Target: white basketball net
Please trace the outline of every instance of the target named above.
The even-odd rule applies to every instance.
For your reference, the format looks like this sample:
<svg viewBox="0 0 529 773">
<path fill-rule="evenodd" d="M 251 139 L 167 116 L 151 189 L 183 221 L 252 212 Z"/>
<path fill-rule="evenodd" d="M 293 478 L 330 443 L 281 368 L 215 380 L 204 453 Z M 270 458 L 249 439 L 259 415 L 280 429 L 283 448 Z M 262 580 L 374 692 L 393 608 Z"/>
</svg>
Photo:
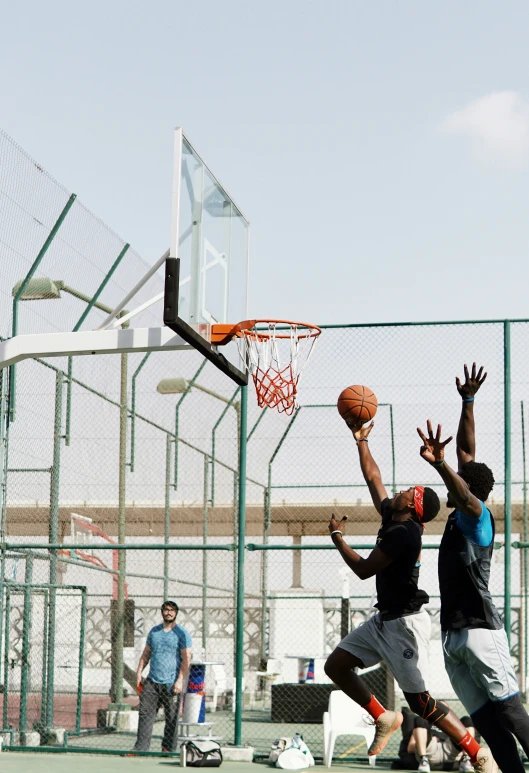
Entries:
<svg viewBox="0 0 529 773">
<path fill-rule="evenodd" d="M 297 395 L 300 376 L 311 355 L 320 332 L 319 328 L 301 323 L 291 323 L 280 321 L 267 321 L 257 320 L 254 327 L 242 331 L 242 336 L 237 338 L 240 355 L 252 375 L 255 385 L 259 407 L 277 408 L 280 413 L 292 414 L 297 406 Z"/>
</svg>

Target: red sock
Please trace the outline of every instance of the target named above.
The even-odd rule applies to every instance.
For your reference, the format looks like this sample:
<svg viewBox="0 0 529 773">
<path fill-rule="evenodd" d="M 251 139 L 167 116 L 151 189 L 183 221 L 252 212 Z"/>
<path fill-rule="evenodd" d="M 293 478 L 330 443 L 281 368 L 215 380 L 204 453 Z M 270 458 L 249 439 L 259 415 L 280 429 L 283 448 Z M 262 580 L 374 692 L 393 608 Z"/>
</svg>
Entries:
<svg viewBox="0 0 529 773">
<path fill-rule="evenodd" d="M 475 761 L 477 754 L 481 747 L 472 735 L 468 731 L 465 736 L 458 742 L 460 747 L 467 753 L 473 763 Z"/>
<path fill-rule="evenodd" d="M 373 694 L 368 704 L 364 705 L 363 707 L 376 721 L 386 710 L 378 701 Z"/>
</svg>

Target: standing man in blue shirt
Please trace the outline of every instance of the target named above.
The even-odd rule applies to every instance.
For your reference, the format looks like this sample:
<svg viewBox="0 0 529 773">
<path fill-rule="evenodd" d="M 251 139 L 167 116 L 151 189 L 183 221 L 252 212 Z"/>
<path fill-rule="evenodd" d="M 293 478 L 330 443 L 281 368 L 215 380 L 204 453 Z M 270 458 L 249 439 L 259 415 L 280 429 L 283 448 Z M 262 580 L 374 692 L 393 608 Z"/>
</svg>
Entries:
<svg viewBox="0 0 529 773">
<path fill-rule="evenodd" d="M 146 645 L 140 659 L 136 675 L 136 682 L 140 700 L 138 732 L 134 751 L 149 751 L 154 723 L 159 706 L 163 705 L 165 714 L 165 727 L 161 751 L 168 752 L 174 751 L 177 720 L 181 694 L 189 671 L 192 653 L 192 642 L 190 633 L 176 622 L 179 607 L 174 601 L 166 600 L 161 607 L 163 622 L 150 630 L 147 638 Z M 150 665 L 148 677 L 143 681 L 142 674 L 148 662 Z"/>
<path fill-rule="evenodd" d="M 524 767 L 517 750 L 517 740 L 529 756 L 529 718 L 524 708 L 511 660 L 508 641 L 501 617 L 495 606 L 488 586 L 494 545 L 495 526 L 493 516 L 485 503 L 494 485 L 494 474 L 485 464 L 475 461 L 476 453 L 474 410 L 475 397 L 487 374 L 474 363 L 470 374 L 465 364 L 465 383 L 456 378 L 456 385 L 463 402 L 457 436 L 457 451 L 458 471 L 451 469 L 444 458 L 444 447 L 452 438 L 441 442 L 441 426 L 434 437 L 431 422 L 427 423 L 428 437 L 418 428 L 422 443 L 421 456 L 435 468 L 448 489 L 447 507 L 454 508 L 447 521 L 439 551 L 439 575 L 441 606 L 441 624 L 445 665 L 454 690 L 470 715 L 474 726 L 487 742 L 496 761 L 503 773 L 523 773 Z"/>
</svg>

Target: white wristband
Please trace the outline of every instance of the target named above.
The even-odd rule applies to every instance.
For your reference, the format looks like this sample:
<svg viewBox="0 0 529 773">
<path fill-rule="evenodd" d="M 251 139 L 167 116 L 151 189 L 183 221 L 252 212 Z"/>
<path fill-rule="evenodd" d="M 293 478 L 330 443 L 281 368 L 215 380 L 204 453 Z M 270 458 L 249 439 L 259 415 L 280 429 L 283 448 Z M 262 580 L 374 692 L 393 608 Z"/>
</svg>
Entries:
<svg viewBox="0 0 529 773">
<path fill-rule="evenodd" d="M 340 530 L 335 530 L 331 532 L 331 536 L 335 534 L 339 534 L 343 536 L 343 532 Z"/>
</svg>

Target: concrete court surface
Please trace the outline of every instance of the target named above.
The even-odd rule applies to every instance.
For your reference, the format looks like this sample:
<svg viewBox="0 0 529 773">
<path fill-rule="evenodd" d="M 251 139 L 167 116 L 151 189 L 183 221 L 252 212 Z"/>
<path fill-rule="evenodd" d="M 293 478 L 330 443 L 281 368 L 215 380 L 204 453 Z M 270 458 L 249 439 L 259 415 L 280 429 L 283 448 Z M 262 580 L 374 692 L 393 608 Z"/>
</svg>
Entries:
<svg viewBox="0 0 529 773">
<path fill-rule="evenodd" d="M 178 760 L 163 759 L 159 757 L 142 757 L 132 758 L 128 757 L 73 753 L 27 752 L 7 752 L 0 753 L 0 768 L 3 773 L 71 773 L 72 768 L 78 773 L 112 773 L 169 773 L 179 767 Z M 264 763 L 225 762 L 221 765 L 222 773 L 264 773 L 273 769 Z M 389 764 L 380 764 L 373 768 L 366 764 L 344 763 L 325 769 L 321 764 L 316 766 L 317 770 L 327 770 L 336 773 L 347 773 L 351 771 L 389 771 Z"/>
<path fill-rule="evenodd" d="M 168 773 L 179 768 L 178 760 L 163 759 L 159 757 L 141 757 L 133 758 L 117 756 L 93 755 L 75 753 L 25 752 L 6 752 L 0 753 L 0 768 L 3 773 L 71 773 L 72 769 L 77 773 L 144 773 Z M 273 769 L 263 763 L 225 762 L 221 766 L 222 773 L 264 773 Z M 347 763 L 327 769 L 336 773 L 346 773 L 350 771 L 359 771 L 388 770 L 380 765 L 374 769 L 366 764 L 351 764 Z M 323 770 L 323 765 L 316 765 L 316 769 Z"/>
</svg>

